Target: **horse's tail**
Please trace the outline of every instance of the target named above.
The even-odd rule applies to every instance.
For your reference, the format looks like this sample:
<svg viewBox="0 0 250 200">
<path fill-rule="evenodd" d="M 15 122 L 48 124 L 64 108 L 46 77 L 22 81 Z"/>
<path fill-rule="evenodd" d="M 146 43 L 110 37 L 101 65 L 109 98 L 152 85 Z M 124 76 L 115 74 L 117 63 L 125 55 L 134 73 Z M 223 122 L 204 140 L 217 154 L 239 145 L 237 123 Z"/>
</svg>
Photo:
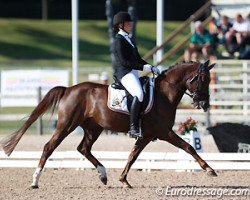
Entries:
<svg viewBox="0 0 250 200">
<path fill-rule="evenodd" d="M 67 87 L 63 87 L 59 86 L 51 89 L 33 111 L 21 128 L 17 131 L 8 136 L 1 141 L 1 145 L 5 153 L 9 156 L 12 152 L 23 135 L 30 126 L 37 120 L 39 116 L 43 114 L 51 107 L 52 113 L 52 115 L 54 111 L 58 104 L 60 100 L 63 96 L 65 92 L 66 88 Z"/>
</svg>

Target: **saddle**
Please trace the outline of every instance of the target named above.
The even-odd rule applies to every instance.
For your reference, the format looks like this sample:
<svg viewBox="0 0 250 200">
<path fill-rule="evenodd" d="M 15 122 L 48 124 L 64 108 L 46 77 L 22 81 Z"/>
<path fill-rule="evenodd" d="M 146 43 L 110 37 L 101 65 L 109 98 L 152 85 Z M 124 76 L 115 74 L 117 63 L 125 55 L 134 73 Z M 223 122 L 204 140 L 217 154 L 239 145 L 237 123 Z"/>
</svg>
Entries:
<svg viewBox="0 0 250 200">
<path fill-rule="evenodd" d="M 122 113 L 129 114 L 133 98 L 120 82 L 114 82 L 109 86 L 108 91 L 108 106 L 111 110 Z M 144 76 L 139 78 L 143 91 L 144 97 L 142 105 L 142 114 L 146 114 L 147 113 L 151 110 L 153 103 L 153 83 L 154 85 L 152 78 L 151 78 Z"/>
</svg>

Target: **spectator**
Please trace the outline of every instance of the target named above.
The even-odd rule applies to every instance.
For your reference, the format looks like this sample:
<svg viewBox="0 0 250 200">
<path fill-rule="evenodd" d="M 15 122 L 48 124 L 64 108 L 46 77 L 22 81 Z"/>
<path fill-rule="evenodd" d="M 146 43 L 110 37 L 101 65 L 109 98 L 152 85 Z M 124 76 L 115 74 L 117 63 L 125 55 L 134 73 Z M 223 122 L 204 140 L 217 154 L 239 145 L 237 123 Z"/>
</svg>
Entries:
<svg viewBox="0 0 250 200">
<path fill-rule="evenodd" d="M 246 21 L 248 25 L 246 26 L 248 26 L 246 34 L 242 42 L 240 48 L 241 46 L 240 52 L 239 59 L 250 59 L 250 12 L 247 17 Z"/>
<path fill-rule="evenodd" d="M 227 48 L 229 52 L 229 53 L 233 54 L 234 52 L 239 51 L 239 50 L 246 38 L 250 27 L 248 26 L 249 22 L 245 20 L 244 19 L 241 14 L 237 14 L 235 18 L 235 22 L 233 23 L 233 27 L 231 28 L 229 32 L 227 32 L 226 37 Z"/>
<path fill-rule="evenodd" d="M 247 37 L 244 42 L 245 45 L 244 46 L 241 50 L 240 52 L 239 59 L 250 59 L 250 37 Z"/>
<path fill-rule="evenodd" d="M 232 27 L 233 26 L 231 22 L 230 22 L 228 17 L 225 15 L 224 14 L 221 18 L 220 22 L 217 26 L 218 30 L 217 31 L 218 43 L 221 44 L 225 45 L 226 41 L 225 35 L 227 34 Z"/>
<path fill-rule="evenodd" d="M 200 54 L 201 52 L 204 58 L 204 59 L 208 59 L 209 55 L 211 55 L 213 51 L 212 50 L 212 41 L 213 43 L 212 35 L 205 29 L 200 21 L 196 21 L 194 25 L 195 27 L 195 32 L 191 37 L 190 43 L 189 47 L 185 50 L 184 56 L 184 60 L 187 61 L 189 61 L 191 56 L 191 60 L 196 61 L 198 61 L 199 52 Z"/>
<path fill-rule="evenodd" d="M 209 30 L 212 36 L 214 45 L 214 49 L 216 50 L 218 46 L 219 45 L 223 45 L 226 50 L 227 50 L 226 39 L 225 34 L 232 28 L 232 24 L 229 20 L 228 16 L 224 15 L 217 19 L 219 20 L 213 19 L 209 25 Z M 223 56 L 228 57 L 230 56 L 228 52 L 227 51 L 223 51 L 222 54 Z"/>
<path fill-rule="evenodd" d="M 102 72 L 100 76 L 100 83 L 106 85 L 108 85 L 109 81 L 109 77 L 107 73 L 108 72 Z"/>
</svg>

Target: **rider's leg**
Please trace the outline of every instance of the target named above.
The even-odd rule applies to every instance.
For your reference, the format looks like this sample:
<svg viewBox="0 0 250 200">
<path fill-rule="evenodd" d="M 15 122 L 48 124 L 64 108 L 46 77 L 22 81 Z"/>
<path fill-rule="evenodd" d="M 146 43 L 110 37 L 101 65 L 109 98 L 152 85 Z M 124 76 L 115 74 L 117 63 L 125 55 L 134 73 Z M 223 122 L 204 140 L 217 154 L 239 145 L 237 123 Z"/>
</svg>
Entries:
<svg viewBox="0 0 250 200">
<path fill-rule="evenodd" d="M 141 137 L 142 137 L 142 134 L 140 130 L 139 123 L 140 116 L 141 106 L 142 103 L 140 102 L 136 96 L 135 97 L 134 95 L 133 100 L 130 111 L 130 129 L 129 133 L 131 137 L 136 137 L 134 138 Z"/>
<path fill-rule="evenodd" d="M 141 85 L 139 79 L 137 71 L 133 70 L 132 71 L 124 76 L 121 80 L 121 82 L 126 89 L 133 97 L 133 101 L 131 106 L 130 115 L 130 129 L 129 133 L 131 137 L 135 137 L 136 138 L 138 137 L 142 137 L 142 135 L 140 131 L 139 124 L 140 115 L 142 102 L 143 100 L 143 93 Z"/>
</svg>

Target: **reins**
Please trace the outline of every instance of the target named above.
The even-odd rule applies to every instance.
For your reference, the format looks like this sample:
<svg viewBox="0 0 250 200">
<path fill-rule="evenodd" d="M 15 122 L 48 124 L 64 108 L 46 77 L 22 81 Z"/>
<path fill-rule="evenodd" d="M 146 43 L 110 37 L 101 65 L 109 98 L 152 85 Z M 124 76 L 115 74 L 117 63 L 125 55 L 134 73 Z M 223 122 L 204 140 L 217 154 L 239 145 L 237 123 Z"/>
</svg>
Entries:
<svg viewBox="0 0 250 200">
<path fill-rule="evenodd" d="M 198 72 L 198 74 L 196 74 L 190 81 L 188 78 L 187 83 L 187 84 L 191 84 L 194 81 L 198 79 L 198 81 L 197 90 L 192 93 L 186 92 L 187 88 L 184 90 L 177 85 L 177 84 L 169 82 L 165 80 L 170 86 L 176 89 L 184 94 L 185 94 L 191 98 L 194 99 L 195 96 L 200 92 L 201 88 L 201 75 L 204 65 L 207 64 L 207 60 L 205 64 L 200 64 Z M 155 74 L 153 74 L 153 78 L 155 78 Z"/>
<path fill-rule="evenodd" d="M 176 89 L 184 94 L 185 94 L 191 98 L 195 97 L 194 96 L 194 94 L 189 93 L 185 90 L 181 89 L 183 88 L 178 87 L 178 85 L 177 84 L 166 81 L 171 87 L 176 88 Z M 197 75 L 193 77 L 190 81 L 190 84 L 197 76 L 198 78 L 198 73 Z M 155 74 L 153 72 L 153 78 L 151 79 L 155 80 L 156 78 Z"/>
<path fill-rule="evenodd" d="M 194 95 L 190 93 L 189 93 L 185 90 L 184 90 L 177 86 L 179 85 L 172 83 L 171 83 L 167 81 L 166 81 L 171 87 L 175 88 L 179 91 L 187 95 L 191 98 L 193 98 Z"/>
</svg>

